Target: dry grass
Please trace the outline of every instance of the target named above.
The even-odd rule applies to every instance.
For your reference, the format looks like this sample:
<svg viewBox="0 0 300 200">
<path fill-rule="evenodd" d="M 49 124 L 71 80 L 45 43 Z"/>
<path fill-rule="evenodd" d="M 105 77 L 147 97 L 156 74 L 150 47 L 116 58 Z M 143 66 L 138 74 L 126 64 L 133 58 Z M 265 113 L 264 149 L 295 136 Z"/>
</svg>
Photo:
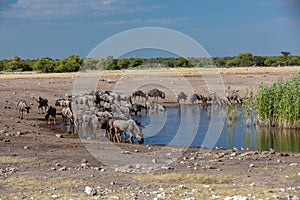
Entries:
<svg viewBox="0 0 300 200">
<path fill-rule="evenodd" d="M 38 158 L 31 157 L 25 158 L 16 157 L 4 156 L 0 156 L 0 163 L 37 163 L 39 161 Z"/>
<path fill-rule="evenodd" d="M 169 68 L 170 69 L 160 68 L 162 69 L 125 70 L 117 70 L 109 71 L 111 70 L 101 71 L 97 71 L 100 72 L 96 74 L 94 70 L 93 73 L 80 73 L 80 76 L 86 75 L 87 76 L 94 75 L 92 76 L 97 76 L 101 75 L 106 76 L 121 76 L 127 74 L 134 75 L 132 74 L 139 75 L 168 75 L 172 74 L 177 75 L 175 74 L 186 75 L 195 75 L 200 73 L 205 74 L 216 73 L 216 68 Z M 300 66 L 296 66 L 292 67 L 288 66 L 286 67 L 248 67 L 226 68 L 217 68 L 218 72 L 221 74 L 294 74 L 300 71 Z M 75 78 L 78 76 L 78 72 L 66 73 L 44 73 L 26 72 L 21 73 L 5 73 L 0 75 L 0 79 L 30 79 L 51 78 Z"/>
<path fill-rule="evenodd" d="M 15 178 L 11 177 L 5 180 L 0 180 L 2 187 L 9 188 L 9 190 L 13 190 L 13 192 L 1 193 L 0 195 L 0 199 L 15 199 L 13 198 L 22 199 L 52 199 L 54 195 L 61 197 L 66 197 L 74 199 L 83 199 L 87 198 L 82 188 L 87 185 L 94 184 L 90 179 L 90 181 L 78 180 L 63 178 L 38 177 L 19 177 Z"/>
<path fill-rule="evenodd" d="M 193 183 L 194 184 L 223 184 L 232 182 L 232 178 L 230 177 L 222 176 L 208 175 L 197 173 L 174 173 L 155 175 L 157 174 L 148 173 L 150 174 L 137 174 L 132 177 L 135 179 L 144 182 L 156 182 L 172 184 L 172 183 L 181 184 Z"/>
</svg>

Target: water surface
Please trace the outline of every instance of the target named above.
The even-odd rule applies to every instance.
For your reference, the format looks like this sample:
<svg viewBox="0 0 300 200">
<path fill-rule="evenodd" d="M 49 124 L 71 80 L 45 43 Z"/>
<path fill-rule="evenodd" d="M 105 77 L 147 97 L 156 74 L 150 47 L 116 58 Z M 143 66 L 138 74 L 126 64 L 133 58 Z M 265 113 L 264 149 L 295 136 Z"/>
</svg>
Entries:
<svg viewBox="0 0 300 200">
<path fill-rule="evenodd" d="M 197 106 L 184 106 L 179 108 L 167 108 L 165 113 L 159 113 L 151 112 L 148 114 L 135 117 L 135 119 L 144 126 L 143 131 L 145 138 L 145 144 L 165 144 L 178 146 L 201 147 L 214 148 L 250 150 L 267 150 L 274 149 L 278 151 L 287 151 L 300 152 L 300 130 L 262 127 L 258 127 L 254 125 L 247 127 L 246 126 L 241 113 L 234 122 L 229 125 L 226 119 L 225 111 L 219 109 L 205 108 Z"/>
</svg>

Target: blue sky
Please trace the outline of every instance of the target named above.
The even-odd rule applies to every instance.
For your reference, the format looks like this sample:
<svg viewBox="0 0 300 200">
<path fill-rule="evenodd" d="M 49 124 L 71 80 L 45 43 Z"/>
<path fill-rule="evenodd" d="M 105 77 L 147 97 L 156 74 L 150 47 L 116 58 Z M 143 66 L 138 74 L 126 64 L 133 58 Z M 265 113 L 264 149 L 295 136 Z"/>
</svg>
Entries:
<svg viewBox="0 0 300 200">
<path fill-rule="evenodd" d="M 87 56 L 92 49 L 101 42 L 113 35 L 133 28 L 150 27 L 162 27 L 178 31 L 189 36 L 201 44 L 211 56 L 232 56 L 244 52 L 250 52 L 256 55 L 280 55 L 281 50 L 290 51 L 292 55 L 300 55 L 300 0 L 294 0 L 197 0 L 182 1 L 176 0 L 85 0 L 0 0 L 0 59 L 9 58 L 14 54 L 26 59 L 45 57 L 58 58 L 64 58 L 71 54 L 77 54 L 83 57 Z"/>
</svg>

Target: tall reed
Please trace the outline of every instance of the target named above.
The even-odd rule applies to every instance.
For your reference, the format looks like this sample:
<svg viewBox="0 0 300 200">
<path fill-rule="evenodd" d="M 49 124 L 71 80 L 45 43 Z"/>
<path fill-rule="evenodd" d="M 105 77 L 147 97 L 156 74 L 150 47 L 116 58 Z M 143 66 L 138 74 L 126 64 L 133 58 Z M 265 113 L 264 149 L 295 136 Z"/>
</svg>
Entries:
<svg viewBox="0 0 300 200">
<path fill-rule="evenodd" d="M 260 123 L 262 122 L 266 123 L 266 125 L 283 127 L 296 128 L 300 128 L 300 72 L 284 82 L 283 80 L 279 80 L 275 82 L 269 87 L 263 84 L 261 84 L 255 96 L 255 103 L 258 120 Z"/>
</svg>

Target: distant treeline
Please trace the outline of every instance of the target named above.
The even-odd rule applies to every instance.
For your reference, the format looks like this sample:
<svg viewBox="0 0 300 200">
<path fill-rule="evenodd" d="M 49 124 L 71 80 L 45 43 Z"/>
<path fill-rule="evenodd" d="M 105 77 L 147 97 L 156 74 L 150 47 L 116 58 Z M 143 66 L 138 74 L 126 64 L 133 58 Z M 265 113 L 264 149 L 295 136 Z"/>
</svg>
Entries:
<svg viewBox="0 0 300 200">
<path fill-rule="evenodd" d="M 194 67 L 211 67 L 215 66 L 220 67 L 264 66 L 300 66 L 300 56 L 294 56 L 289 53 L 291 52 L 282 51 L 280 56 L 255 56 L 248 52 L 246 53 L 241 53 L 235 56 L 231 57 L 194 58 L 172 57 L 168 58 L 120 58 L 118 59 L 111 56 L 104 58 L 97 59 L 91 58 L 82 58 L 77 55 L 71 55 L 63 59 L 54 59 L 46 57 L 44 58 L 23 60 L 20 56 L 13 55 L 11 59 L 4 59 L 0 60 L 0 71 L 4 72 L 25 71 L 35 71 L 49 73 L 58 72 L 75 72 L 79 70 L 101 70 L 105 69 L 110 70 L 131 69 L 142 68 L 140 69 L 167 67 L 174 68 L 181 67 L 185 68 Z"/>
</svg>

